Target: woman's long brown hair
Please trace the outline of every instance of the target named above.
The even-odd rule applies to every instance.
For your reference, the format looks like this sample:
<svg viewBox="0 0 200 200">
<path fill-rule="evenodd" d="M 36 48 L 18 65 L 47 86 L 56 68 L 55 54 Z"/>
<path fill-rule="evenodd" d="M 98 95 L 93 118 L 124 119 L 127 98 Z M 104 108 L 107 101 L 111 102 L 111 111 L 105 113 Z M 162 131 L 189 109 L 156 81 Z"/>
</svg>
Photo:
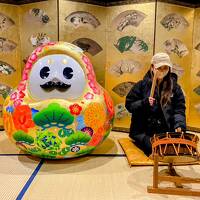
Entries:
<svg viewBox="0 0 200 200">
<path fill-rule="evenodd" d="M 160 95 L 160 103 L 162 107 L 166 106 L 167 104 L 171 102 L 171 98 L 170 98 L 172 94 L 173 83 L 171 77 L 171 72 L 169 67 L 169 70 L 167 74 L 163 79 L 160 85 L 160 88 L 159 89 L 160 91 L 158 91 Z M 151 69 L 152 78 L 153 77 L 153 73 Z"/>
<path fill-rule="evenodd" d="M 171 102 L 171 98 L 170 98 L 172 94 L 173 83 L 171 79 L 171 77 L 170 68 L 169 71 L 165 77 L 164 77 L 162 82 L 161 83 L 160 88 L 161 86 L 161 97 L 160 102 L 162 107 L 166 106 L 167 104 Z"/>
</svg>

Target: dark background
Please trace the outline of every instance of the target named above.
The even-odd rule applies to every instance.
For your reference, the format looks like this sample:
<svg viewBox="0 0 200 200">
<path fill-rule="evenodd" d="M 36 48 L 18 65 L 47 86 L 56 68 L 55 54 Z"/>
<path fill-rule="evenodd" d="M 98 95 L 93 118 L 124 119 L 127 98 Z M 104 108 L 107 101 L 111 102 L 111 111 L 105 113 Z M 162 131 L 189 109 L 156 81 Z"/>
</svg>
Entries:
<svg viewBox="0 0 200 200">
<path fill-rule="evenodd" d="M 127 4 L 137 3 L 152 2 L 156 2 L 156 0 L 71 0 L 74 1 L 79 2 L 83 2 L 91 4 L 106 6 L 122 5 Z M 200 7 L 200 0 L 157 0 L 160 2 L 166 2 L 181 5 L 196 8 L 196 7 Z M 30 3 L 42 1 L 43 0 L 0 0 L 0 3 L 5 3 L 18 5 Z"/>
</svg>

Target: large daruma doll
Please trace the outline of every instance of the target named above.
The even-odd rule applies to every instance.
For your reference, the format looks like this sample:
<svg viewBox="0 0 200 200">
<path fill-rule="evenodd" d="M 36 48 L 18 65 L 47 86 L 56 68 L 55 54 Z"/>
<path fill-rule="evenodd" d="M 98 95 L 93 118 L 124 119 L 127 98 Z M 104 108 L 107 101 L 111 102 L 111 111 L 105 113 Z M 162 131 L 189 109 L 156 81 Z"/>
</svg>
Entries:
<svg viewBox="0 0 200 200">
<path fill-rule="evenodd" d="M 111 129 L 114 115 L 114 110 L 112 100 L 106 91 L 97 83 L 91 62 L 81 49 L 71 44 L 64 42 L 56 42 L 41 46 L 34 50 L 27 62 L 24 69 L 22 79 L 17 88 L 9 95 L 5 101 L 3 111 L 4 127 L 9 138 L 21 149 L 33 155 L 45 158 L 57 159 L 75 157 L 89 153 L 107 137 Z"/>
</svg>

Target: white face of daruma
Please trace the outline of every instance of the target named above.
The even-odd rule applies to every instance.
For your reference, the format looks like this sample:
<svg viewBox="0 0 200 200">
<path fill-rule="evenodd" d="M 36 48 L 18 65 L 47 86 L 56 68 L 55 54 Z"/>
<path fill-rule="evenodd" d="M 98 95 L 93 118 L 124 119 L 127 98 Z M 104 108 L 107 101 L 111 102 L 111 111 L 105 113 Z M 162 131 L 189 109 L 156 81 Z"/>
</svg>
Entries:
<svg viewBox="0 0 200 200">
<path fill-rule="evenodd" d="M 60 98 L 65 99 L 74 99 L 79 98 L 82 94 L 86 84 L 85 75 L 83 70 L 78 62 L 71 57 L 63 54 L 49 55 L 41 58 L 34 64 L 30 74 L 28 87 L 31 95 L 34 98 L 41 100 L 53 98 L 60 99 Z"/>
</svg>

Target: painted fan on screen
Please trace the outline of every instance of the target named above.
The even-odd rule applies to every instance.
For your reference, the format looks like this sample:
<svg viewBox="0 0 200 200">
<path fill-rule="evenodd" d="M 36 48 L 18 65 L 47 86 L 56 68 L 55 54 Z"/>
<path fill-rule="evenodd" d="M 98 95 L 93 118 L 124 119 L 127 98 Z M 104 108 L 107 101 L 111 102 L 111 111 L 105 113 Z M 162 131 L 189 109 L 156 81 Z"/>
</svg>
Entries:
<svg viewBox="0 0 200 200">
<path fill-rule="evenodd" d="M 126 60 L 121 60 L 116 63 L 109 68 L 109 73 L 114 74 L 112 75 L 118 76 L 122 75 L 126 73 L 131 74 L 135 73 L 141 70 L 142 66 L 143 68 L 142 64 L 137 61 L 133 60 L 128 60 L 128 59 Z"/>
<path fill-rule="evenodd" d="M 37 47 L 41 45 L 48 44 L 46 43 L 50 42 L 50 37 L 45 33 L 39 33 L 31 35 L 30 40 L 31 43 L 33 47 Z"/>
<path fill-rule="evenodd" d="M 9 52 L 13 50 L 17 47 L 17 44 L 16 43 L 12 41 L 7 39 L 7 38 L 0 37 L 0 51 L 5 52 Z"/>
<path fill-rule="evenodd" d="M 11 65 L 3 61 L 0 61 L 0 74 L 10 75 L 11 74 L 16 71 Z"/>
<path fill-rule="evenodd" d="M 1 96 L 5 99 L 11 91 L 12 89 L 12 88 L 4 84 L 0 84 L 0 96 Z"/>
<path fill-rule="evenodd" d="M 195 48 L 196 50 L 200 51 L 200 43 L 198 43 Z"/>
<path fill-rule="evenodd" d="M 120 120 L 128 116 L 130 116 L 130 114 L 125 107 L 124 103 L 120 103 L 116 105 L 115 108 L 115 119 Z"/>
<path fill-rule="evenodd" d="M 131 25 L 132 26 L 138 27 L 140 24 L 144 19 L 147 15 L 144 13 L 140 11 L 136 10 L 128 10 L 126 11 L 125 11 L 121 13 L 116 17 L 114 19 L 112 22 L 112 25 L 119 31 L 123 31 L 126 27 Z"/>
<path fill-rule="evenodd" d="M 72 13 L 66 17 L 65 18 L 66 23 L 70 25 L 74 25 L 72 26 L 76 28 L 83 26 L 84 26 L 84 27 L 89 25 L 90 27 L 95 28 L 96 28 L 101 24 L 99 20 L 92 14 L 88 12 L 82 11 L 77 11 Z"/>
<path fill-rule="evenodd" d="M 197 95 L 200 95 L 200 85 L 192 90 L 194 91 Z"/>
<path fill-rule="evenodd" d="M 40 24 L 43 25 L 48 24 L 50 20 L 50 18 L 46 13 L 45 11 L 39 8 L 33 8 L 29 10 L 28 13 L 25 14 L 25 17 L 27 21 L 28 19 L 29 23 L 35 23 L 35 22 Z"/>
<path fill-rule="evenodd" d="M 2 13 L 0 13 L 0 31 L 3 31 L 8 29 L 12 26 L 15 25 L 15 22 L 9 17 Z"/>
<path fill-rule="evenodd" d="M 123 82 L 115 86 L 112 90 L 114 92 L 121 97 L 125 97 L 134 85 L 136 83 L 132 82 L 128 81 L 129 82 Z"/>
<path fill-rule="evenodd" d="M 173 29 L 183 30 L 184 29 L 188 27 L 189 27 L 189 23 L 182 15 L 175 13 L 171 13 L 167 15 L 159 22 L 163 25 L 163 27 L 169 31 Z"/>
<path fill-rule="evenodd" d="M 101 50 L 102 52 L 102 47 L 95 41 L 91 39 L 87 38 L 80 38 L 72 42 L 74 44 L 81 48 L 84 52 L 88 52 L 89 53 L 93 56 L 94 56 L 100 52 Z"/>
<path fill-rule="evenodd" d="M 186 56 L 189 52 L 185 44 L 181 41 L 177 39 L 173 38 L 173 39 L 166 40 L 164 43 L 164 47 L 166 52 L 169 54 L 173 53 L 179 56 L 180 58 Z"/>
<path fill-rule="evenodd" d="M 147 44 L 147 43 L 135 36 L 126 36 L 119 38 L 117 42 L 113 45 L 122 53 L 126 51 L 130 51 L 136 53 L 147 52 L 149 48 Z"/>
<path fill-rule="evenodd" d="M 184 70 L 180 65 L 173 63 L 172 72 L 178 75 L 178 77 L 181 77 L 183 75 L 184 71 Z"/>
</svg>

